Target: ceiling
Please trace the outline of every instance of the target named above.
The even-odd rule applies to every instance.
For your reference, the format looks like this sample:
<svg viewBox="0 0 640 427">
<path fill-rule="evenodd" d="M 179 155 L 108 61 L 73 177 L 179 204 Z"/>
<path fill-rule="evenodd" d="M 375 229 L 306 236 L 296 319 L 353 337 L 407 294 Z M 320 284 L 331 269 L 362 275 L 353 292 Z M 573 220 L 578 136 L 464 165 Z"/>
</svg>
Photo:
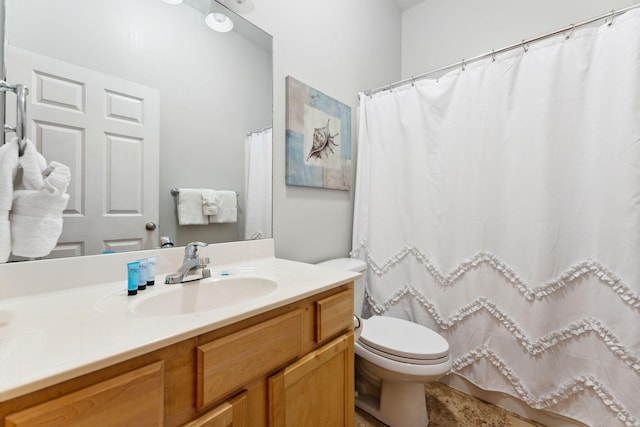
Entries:
<svg viewBox="0 0 640 427">
<path fill-rule="evenodd" d="M 408 9 L 426 0 L 395 0 L 395 1 L 403 11 Z"/>
</svg>

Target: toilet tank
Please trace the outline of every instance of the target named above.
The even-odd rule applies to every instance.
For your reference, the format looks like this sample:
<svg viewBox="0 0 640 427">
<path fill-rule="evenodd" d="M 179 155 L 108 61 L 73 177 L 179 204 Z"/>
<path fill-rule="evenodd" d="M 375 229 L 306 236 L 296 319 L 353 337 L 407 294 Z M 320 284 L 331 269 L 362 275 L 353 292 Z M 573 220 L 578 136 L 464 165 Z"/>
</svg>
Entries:
<svg viewBox="0 0 640 427">
<path fill-rule="evenodd" d="M 367 266 L 365 262 L 359 259 L 351 258 L 338 258 L 321 262 L 316 265 L 331 268 L 361 273 L 364 275 L 359 279 L 355 280 L 354 287 L 354 315 L 361 316 L 363 307 L 365 288 L 365 280 L 364 276 Z"/>
</svg>

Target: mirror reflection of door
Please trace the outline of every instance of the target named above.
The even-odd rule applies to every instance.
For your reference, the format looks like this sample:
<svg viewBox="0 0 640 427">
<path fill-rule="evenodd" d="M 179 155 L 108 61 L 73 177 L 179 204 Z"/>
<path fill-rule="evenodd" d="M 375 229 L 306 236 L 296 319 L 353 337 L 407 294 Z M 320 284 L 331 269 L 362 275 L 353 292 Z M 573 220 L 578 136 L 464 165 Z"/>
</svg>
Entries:
<svg viewBox="0 0 640 427">
<path fill-rule="evenodd" d="M 70 167 L 72 174 L 71 184 L 69 188 L 70 200 L 64 215 L 64 228 L 58 244 L 49 257 L 70 256 L 115 251 L 149 249 L 159 239 L 157 230 L 147 230 L 144 225 L 149 222 L 158 223 L 158 187 L 159 95 L 157 90 L 55 59 L 10 46 L 7 51 L 8 78 L 12 81 L 26 82 L 30 88 L 28 111 L 30 138 L 48 161 L 55 160 Z M 8 123 L 13 122 L 14 109 L 8 108 Z"/>
</svg>

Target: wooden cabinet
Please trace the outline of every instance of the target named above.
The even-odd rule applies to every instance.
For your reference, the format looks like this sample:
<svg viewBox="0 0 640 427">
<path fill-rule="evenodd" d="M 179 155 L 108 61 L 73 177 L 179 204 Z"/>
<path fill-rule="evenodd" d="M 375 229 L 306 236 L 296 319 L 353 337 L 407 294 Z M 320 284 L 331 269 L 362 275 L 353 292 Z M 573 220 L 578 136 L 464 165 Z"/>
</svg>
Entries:
<svg viewBox="0 0 640 427">
<path fill-rule="evenodd" d="M 200 416 L 196 419 L 184 425 L 183 427 L 249 427 L 248 400 L 246 391 Z"/>
<path fill-rule="evenodd" d="M 316 350 L 269 378 L 269 427 L 297 426 L 296 427 L 354 426 L 354 390 L 353 333 L 351 332 L 336 339 Z"/>
<path fill-rule="evenodd" d="M 301 354 L 302 334 L 302 312 L 298 309 L 282 315 L 262 323 L 197 347 L 197 408 L 202 408 L 276 368 L 294 359 Z"/>
<path fill-rule="evenodd" d="M 143 419 L 145 425 L 156 426 L 164 424 L 164 407 L 163 362 L 158 362 L 99 383 L 10 415 L 5 418 L 5 427 L 24 427 L 37 425 L 48 426 L 64 426 L 68 425 L 93 427 L 98 426 L 138 426 Z"/>
<path fill-rule="evenodd" d="M 24 427 L 33 425 L 116 426 L 249 427 L 284 426 L 296 427 L 311 426 L 353 426 L 353 284 L 347 284 L 151 352 L 11 400 L 0 403 L 0 427 Z"/>
<path fill-rule="evenodd" d="M 353 294 L 352 290 L 347 290 L 336 294 L 316 301 L 316 329 L 315 334 L 316 338 L 316 342 L 321 343 L 334 336 L 338 333 L 349 329 L 353 327 Z"/>
</svg>

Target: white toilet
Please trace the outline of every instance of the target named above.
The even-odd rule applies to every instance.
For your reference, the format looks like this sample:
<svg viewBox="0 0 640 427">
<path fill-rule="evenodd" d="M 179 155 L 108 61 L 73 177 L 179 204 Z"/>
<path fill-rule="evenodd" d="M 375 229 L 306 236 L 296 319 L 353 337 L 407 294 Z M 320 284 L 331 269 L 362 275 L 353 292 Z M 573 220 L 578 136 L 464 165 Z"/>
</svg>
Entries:
<svg viewBox="0 0 640 427">
<path fill-rule="evenodd" d="M 362 319 L 361 335 L 355 343 L 356 365 L 356 406 L 360 408 L 391 427 L 423 427 L 429 424 L 425 398 L 424 383 L 435 380 L 449 371 L 452 365 L 447 341 L 437 333 L 421 325 L 401 319 L 383 316 L 373 316 L 368 319 Z M 364 273 L 367 264 L 358 259 L 338 258 L 317 264 L 326 267 Z M 354 293 L 354 315 L 361 316 L 364 298 L 365 284 L 363 278 L 355 282 Z"/>
</svg>

